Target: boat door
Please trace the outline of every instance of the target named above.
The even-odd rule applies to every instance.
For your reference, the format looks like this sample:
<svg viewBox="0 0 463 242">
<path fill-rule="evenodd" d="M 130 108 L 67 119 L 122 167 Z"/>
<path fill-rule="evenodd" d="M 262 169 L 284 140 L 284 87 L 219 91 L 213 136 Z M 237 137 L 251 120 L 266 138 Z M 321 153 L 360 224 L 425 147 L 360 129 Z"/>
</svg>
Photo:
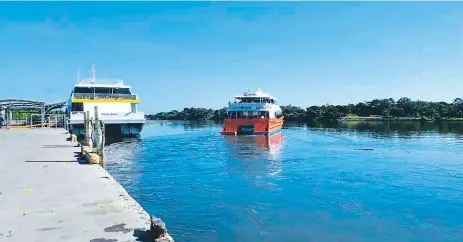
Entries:
<svg viewBox="0 0 463 242">
<path fill-rule="evenodd" d="M 254 134 L 254 125 L 242 125 L 244 126 L 240 126 L 239 125 L 237 134 L 240 135 L 250 135 Z"/>
</svg>

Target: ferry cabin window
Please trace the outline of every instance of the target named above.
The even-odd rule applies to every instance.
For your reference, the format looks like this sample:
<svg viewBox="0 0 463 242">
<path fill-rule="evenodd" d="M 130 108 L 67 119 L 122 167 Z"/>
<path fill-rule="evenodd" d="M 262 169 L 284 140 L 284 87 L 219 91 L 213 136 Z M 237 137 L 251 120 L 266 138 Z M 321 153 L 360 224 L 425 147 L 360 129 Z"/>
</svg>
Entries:
<svg viewBox="0 0 463 242">
<path fill-rule="evenodd" d="M 273 99 L 267 98 L 257 98 L 253 97 L 255 98 L 245 98 L 239 99 L 236 101 L 234 102 L 243 103 L 271 103 L 271 104 L 275 103 Z"/>
<path fill-rule="evenodd" d="M 131 112 L 135 113 L 136 111 L 136 104 L 135 103 L 131 103 Z"/>
<path fill-rule="evenodd" d="M 111 88 L 97 87 L 93 88 L 95 89 L 95 93 L 102 94 L 111 94 L 112 92 Z"/>
<path fill-rule="evenodd" d="M 261 111 L 255 112 L 249 111 L 251 112 L 245 111 L 231 111 L 227 113 L 227 117 L 231 119 L 252 119 L 265 118 L 269 118 L 269 112 L 267 111 Z"/>
<path fill-rule="evenodd" d="M 113 88 L 113 94 L 131 94 L 130 90 L 127 88 Z"/>
<path fill-rule="evenodd" d="M 83 103 L 72 103 L 72 111 L 83 111 Z"/>
<path fill-rule="evenodd" d="M 269 118 L 269 112 L 267 111 L 261 111 L 260 113 L 260 117 Z"/>
<path fill-rule="evenodd" d="M 93 88 L 87 87 L 75 87 L 74 92 L 75 93 L 93 93 L 93 89 L 92 91 Z"/>
<path fill-rule="evenodd" d="M 76 87 L 74 91 L 74 93 L 89 93 L 108 94 L 131 94 L 130 90 L 127 88 L 117 88 L 97 87 Z"/>
</svg>

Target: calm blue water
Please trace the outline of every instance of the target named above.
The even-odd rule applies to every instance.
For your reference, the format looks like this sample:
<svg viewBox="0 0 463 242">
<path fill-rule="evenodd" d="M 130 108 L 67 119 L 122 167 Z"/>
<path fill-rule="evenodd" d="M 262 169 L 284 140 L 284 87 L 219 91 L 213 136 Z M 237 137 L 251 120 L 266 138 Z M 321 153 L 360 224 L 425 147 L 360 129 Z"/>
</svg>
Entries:
<svg viewBox="0 0 463 242">
<path fill-rule="evenodd" d="M 164 122 L 157 122 L 146 127 L 142 139 L 113 143 L 107 147 L 108 170 L 148 212 L 163 219 L 166 223 L 169 231 L 176 241 L 388 241 L 463 241 L 463 135 L 448 128 L 442 134 L 432 127 L 422 131 L 410 127 L 394 129 L 380 124 L 356 129 L 357 124 L 332 128 L 309 128 L 304 125 L 287 127 L 279 134 L 268 140 L 264 137 L 229 137 L 219 135 L 220 125 L 207 125 Z"/>
</svg>

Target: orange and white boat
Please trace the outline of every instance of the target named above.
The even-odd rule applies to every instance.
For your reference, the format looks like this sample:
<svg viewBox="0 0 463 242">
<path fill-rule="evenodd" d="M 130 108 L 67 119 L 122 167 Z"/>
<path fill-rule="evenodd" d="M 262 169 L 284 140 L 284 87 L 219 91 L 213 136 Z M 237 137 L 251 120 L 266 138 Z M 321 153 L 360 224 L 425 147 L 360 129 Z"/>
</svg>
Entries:
<svg viewBox="0 0 463 242">
<path fill-rule="evenodd" d="M 242 95 L 234 97 L 235 101 L 229 103 L 226 116 L 221 134 L 228 135 L 236 135 L 240 134 L 251 135 L 268 135 L 276 132 L 282 129 L 284 119 L 281 108 L 276 103 L 276 98 L 268 94 L 263 92 L 259 88 L 254 92 L 246 92 Z"/>
</svg>

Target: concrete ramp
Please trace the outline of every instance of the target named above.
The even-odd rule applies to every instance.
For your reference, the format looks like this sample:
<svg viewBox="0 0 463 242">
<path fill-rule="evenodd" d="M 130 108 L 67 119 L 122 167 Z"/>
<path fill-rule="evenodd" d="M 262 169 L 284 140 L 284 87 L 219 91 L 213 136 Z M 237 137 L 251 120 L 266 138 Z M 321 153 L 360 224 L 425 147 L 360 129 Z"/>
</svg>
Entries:
<svg viewBox="0 0 463 242">
<path fill-rule="evenodd" d="M 17 129 L 11 130 L 0 130 L 0 241 L 15 241 L 19 242 L 32 241 L 91 241 L 95 242 L 124 241 L 142 241 L 150 226 L 150 217 L 136 201 L 130 197 L 124 189 L 102 168 L 98 165 L 79 164 L 78 159 L 80 148 L 70 141 L 66 141 L 69 135 L 65 129 L 49 129 L 45 128 L 28 130 Z M 167 237 L 155 241 L 170 241 Z"/>
</svg>

